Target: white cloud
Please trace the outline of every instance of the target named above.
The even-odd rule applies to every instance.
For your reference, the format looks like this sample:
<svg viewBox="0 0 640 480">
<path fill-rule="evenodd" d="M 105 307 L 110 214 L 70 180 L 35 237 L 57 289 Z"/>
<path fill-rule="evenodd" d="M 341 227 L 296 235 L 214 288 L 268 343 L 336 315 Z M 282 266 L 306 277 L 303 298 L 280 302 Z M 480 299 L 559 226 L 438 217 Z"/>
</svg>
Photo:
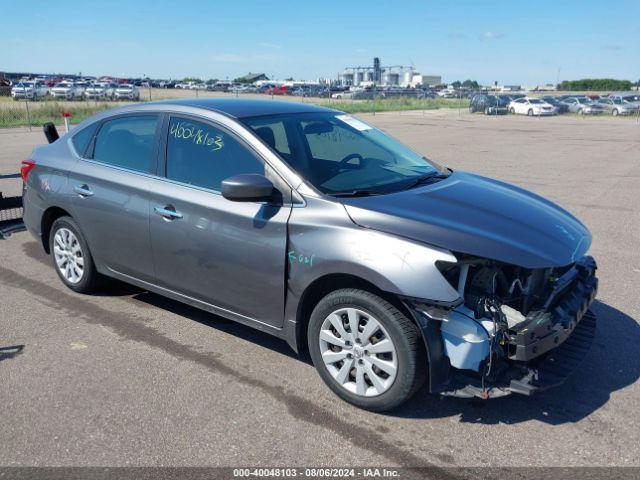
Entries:
<svg viewBox="0 0 640 480">
<path fill-rule="evenodd" d="M 491 31 L 485 31 L 479 38 L 483 41 L 490 41 L 502 38 L 502 34 Z"/>
<path fill-rule="evenodd" d="M 264 42 L 260 42 L 258 45 L 262 47 L 273 49 L 282 49 L 282 45 L 272 43 Z"/>
<path fill-rule="evenodd" d="M 282 60 L 284 58 L 282 55 L 278 54 L 271 54 L 268 53 L 264 54 L 256 54 L 251 57 L 251 59 L 266 61 L 270 62 L 274 62 Z"/>
<path fill-rule="evenodd" d="M 211 59 L 215 61 L 221 62 L 234 63 L 241 63 L 246 61 L 245 57 L 237 54 L 229 53 L 222 53 L 211 56 Z"/>
</svg>

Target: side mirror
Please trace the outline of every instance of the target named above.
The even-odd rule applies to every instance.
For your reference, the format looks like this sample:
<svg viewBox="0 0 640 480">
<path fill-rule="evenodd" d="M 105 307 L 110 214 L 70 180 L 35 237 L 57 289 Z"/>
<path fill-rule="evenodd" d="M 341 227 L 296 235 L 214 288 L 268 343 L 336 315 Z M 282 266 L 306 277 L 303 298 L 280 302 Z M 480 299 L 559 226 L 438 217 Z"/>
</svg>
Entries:
<svg viewBox="0 0 640 480">
<path fill-rule="evenodd" d="M 277 191 L 272 182 L 262 175 L 256 174 L 239 174 L 223 180 L 221 186 L 221 192 L 224 198 L 232 201 L 241 202 L 269 202 L 275 199 Z"/>
</svg>

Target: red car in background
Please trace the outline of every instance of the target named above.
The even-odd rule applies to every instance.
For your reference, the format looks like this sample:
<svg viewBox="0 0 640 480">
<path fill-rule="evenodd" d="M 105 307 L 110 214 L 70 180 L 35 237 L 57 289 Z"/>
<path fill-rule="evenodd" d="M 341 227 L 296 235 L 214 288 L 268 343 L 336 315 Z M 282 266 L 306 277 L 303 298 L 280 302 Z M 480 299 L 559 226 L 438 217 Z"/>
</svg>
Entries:
<svg viewBox="0 0 640 480">
<path fill-rule="evenodd" d="M 272 95 L 285 95 L 290 93 L 290 89 L 284 85 L 280 85 L 282 86 L 274 86 L 264 91 L 265 94 Z"/>
<path fill-rule="evenodd" d="M 63 79 L 62 77 L 54 77 L 46 80 L 45 81 L 45 86 L 49 87 L 53 87 L 58 83 L 64 80 Z"/>
</svg>

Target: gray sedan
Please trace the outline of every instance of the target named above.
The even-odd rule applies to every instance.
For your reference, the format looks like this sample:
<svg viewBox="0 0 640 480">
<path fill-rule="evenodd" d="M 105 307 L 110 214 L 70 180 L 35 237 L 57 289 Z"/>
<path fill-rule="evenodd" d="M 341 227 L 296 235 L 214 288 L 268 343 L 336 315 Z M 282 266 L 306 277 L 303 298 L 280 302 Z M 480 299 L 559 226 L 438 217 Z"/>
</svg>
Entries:
<svg viewBox="0 0 640 480">
<path fill-rule="evenodd" d="M 321 378 L 342 399 L 363 408 L 382 412 L 402 404 L 426 382 L 428 391 L 445 395 L 488 398 L 515 393 L 530 395 L 563 382 L 587 352 L 596 332 L 596 318 L 588 309 L 597 292 L 596 263 L 587 253 L 592 235 L 580 221 L 555 204 L 515 186 L 439 165 L 357 118 L 328 108 L 290 102 L 223 99 L 195 99 L 126 106 L 96 115 L 59 139 L 52 124 L 45 128 L 50 144 L 37 147 L 21 167 L 25 226 L 41 243 L 62 283 L 78 293 L 93 293 L 106 278 L 115 278 L 285 339 L 295 351 L 308 350 Z"/>
<path fill-rule="evenodd" d="M 576 113 L 583 115 L 596 115 L 601 114 L 605 111 L 603 106 L 597 103 L 586 97 L 570 97 L 563 100 L 563 102 L 568 106 L 569 112 Z"/>
<path fill-rule="evenodd" d="M 604 97 L 598 99 L 597 103 L 602 106 L 604 110 L 610 112 L 613 116 L 622 115 L 632 115 L 637 114 L 640 110 L 640 105 L 635 103 L 629 102 L 620 98 Z"/>
</svg>

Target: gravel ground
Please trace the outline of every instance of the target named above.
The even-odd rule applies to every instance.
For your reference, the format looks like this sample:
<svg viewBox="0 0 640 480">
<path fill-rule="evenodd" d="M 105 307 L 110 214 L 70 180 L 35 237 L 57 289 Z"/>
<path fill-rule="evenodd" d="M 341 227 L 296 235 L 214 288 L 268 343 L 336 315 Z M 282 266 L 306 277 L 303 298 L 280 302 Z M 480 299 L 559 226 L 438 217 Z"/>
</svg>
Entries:
<svg viewBox="0 0 640 480">
<path fill-rule="evenodd" d="M 96 296 L 77 295 L 61 285 L 40 245 L 26 232 L 0 242 L 0 348 L 23 346 L 20 351 L 0 351 L 0 465 L 113 466 L 372 466 L 545 466 L 640 465 L 638 406 L 640 384 L 638 281 L 640 277 L 640 188 L 640 126 L 632 119 L 557 117 L 552 118 L 488 117 L 443 110 L 428 112 L 408 112 L 361 116 L 442 164 L 509 181 L 552 199 L 582 219 L 595 235 L 591 253 L 599 260 L 600 294 L 594 309 L 599 316 L 596 342 L 580 370 L 564 386 L 534 398 L 514 396 L 482 403 L 432 396 L 423 391 L 398 410 L 384 415 L 361 411 L 337 399 L 320 381 L 307 357 L 297 358 L 284 342 L 223 319 L 123 284 L 115 284 Z M 0 131 L 0 174 L 15 173 L 34 145 L 45 141 L 40 131 L 21 128 Z M 0 180 L 5 195 L 19 191 L 19 180 Z"/>
</svg>

